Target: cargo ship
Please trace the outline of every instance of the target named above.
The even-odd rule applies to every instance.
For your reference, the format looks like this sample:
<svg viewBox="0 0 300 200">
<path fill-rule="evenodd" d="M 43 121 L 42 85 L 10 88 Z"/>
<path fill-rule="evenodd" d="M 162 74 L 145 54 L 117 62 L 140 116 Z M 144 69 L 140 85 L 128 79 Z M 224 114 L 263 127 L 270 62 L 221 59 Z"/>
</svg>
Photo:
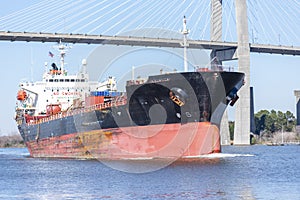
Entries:
<svg viewBox="0 0 300 200">
<path fill-rule="evenodd" d="M 220 66 L 214 69 L 200 68 L 190 72 L 159 73 L 155 75 L 137 79 L 133 77 L 127 83 L 123 92 L 117 90 L 116 78 L 108 76 L 106 81 L 90 81 L 86 68 L 87 62 L 83 59 L 81 71 L 74 75 L 69 75 L 64 68 L 64 60 L 66 52 L 65 45 L 60 42 L 59 46 L 60 56 L 60 67 L 53 63 L 50 68 L 46 63 L 46 70 L 41 81 L 33 82 L 20 82 L 17 98 L 16 115 L 15 119 L 20 133 L 32 157 L 72 158 L 87 159 L 91 158 L 112 160 L 129 159 L 167 159 L 194 158 L 206 154 L 221 152 L 219 127 L 223 113 L 228 105 L 234 105 L 238 98 L 237 92 L 243 86 L 244 74 L 237 72 L 223 70 Z"/>
</svg>

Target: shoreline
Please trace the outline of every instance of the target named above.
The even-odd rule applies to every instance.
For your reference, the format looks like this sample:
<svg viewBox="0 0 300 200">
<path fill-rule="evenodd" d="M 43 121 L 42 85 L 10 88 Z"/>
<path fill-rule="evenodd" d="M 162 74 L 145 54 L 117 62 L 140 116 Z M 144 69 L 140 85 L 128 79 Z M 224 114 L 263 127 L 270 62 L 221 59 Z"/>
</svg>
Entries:
<svg viewBox="0 0 300 200">
<path fill-rule="evenodd" d="M 10 135 L 8 136 L 0 136 L 0 148 L 17 148 L 26 147 L 21 136 L 19 135 Z"/>
</svg>

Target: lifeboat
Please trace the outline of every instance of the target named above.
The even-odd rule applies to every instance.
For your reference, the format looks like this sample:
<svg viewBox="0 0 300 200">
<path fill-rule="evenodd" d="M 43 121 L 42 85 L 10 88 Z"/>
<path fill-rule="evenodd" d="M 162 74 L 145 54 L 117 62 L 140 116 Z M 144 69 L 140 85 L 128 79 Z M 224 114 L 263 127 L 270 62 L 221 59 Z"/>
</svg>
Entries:
<svg viewBox="0 0 300 200">
<path fill-rule="evenodd" d="M 61 105 L 59 104 L 49 104 L 51 105 L 47 105 L 46 109 L 47 115 L 53 115 L 57 114 L 61 112 Z"/>
<path fill-rule="evenodd" d="M 17 96 L 17 100 L 24 101 L 27 97 L 27 93 L 23 90 L 19 90 Z"/>
<path fill-rule="evenodd" d="M 50 74 L 53 75 L 58 75 L 62 74 L 62 71 L 60 70 L 50 70 Z"/>
</svg>

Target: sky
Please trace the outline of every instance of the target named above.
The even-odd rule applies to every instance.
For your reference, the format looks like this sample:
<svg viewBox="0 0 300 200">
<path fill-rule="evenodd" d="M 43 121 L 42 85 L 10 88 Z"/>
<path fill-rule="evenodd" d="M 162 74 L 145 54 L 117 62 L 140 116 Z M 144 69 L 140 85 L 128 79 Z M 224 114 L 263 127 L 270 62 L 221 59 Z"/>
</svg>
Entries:
<svg viewBox="0 0 300 200">
<path fill-rule="evenodd" d="M 12 134 L 17 132 L 17 128 L 14 120 L 14 112 L 19 81 L 23 80 L 36 81 L 41 80 L 43 74 L 45 70 L 44 66 L 44 62 L 52 62 L 54 59 L 49 57 L 48 52 L 51 51 L 55 52 L 53 43 L 13 42 L 0 41 L 0 59 L 1 63 L 0 84 L 0 91 L 1 95 L 0 102 L 0 107 L 1 111 L 0 118 L 0 135 Z M 273 110 L 290 111 L 296 115 L 296 102 L 293 90 L 300 89 L 300 56 L 293 56 L 269 54 L 265 54 L 251 53 L 251 62 L 250 60 L 251 70 L 250 74 L 251 80 L 250 85 L 254 87 L 254 105 L 255 113 L 262 109 Z M 66 58 L 67 68 L 70 73 L 76 73 L 80 68 L 82 59 L 86 58 L 98 47 L 97 45 L 75 44 L 69 52 Z M 16 0 L 7 0 L 1 2 L 0 17 L 19 10 L 39 1 L 37 0 L 28 0 L 24 1 Z M 229 108 L 229 119 L 234 121 L 234 108 Z M 224 64 L 237 66 L 237 62 L 233 61 Z"/>
</svg>

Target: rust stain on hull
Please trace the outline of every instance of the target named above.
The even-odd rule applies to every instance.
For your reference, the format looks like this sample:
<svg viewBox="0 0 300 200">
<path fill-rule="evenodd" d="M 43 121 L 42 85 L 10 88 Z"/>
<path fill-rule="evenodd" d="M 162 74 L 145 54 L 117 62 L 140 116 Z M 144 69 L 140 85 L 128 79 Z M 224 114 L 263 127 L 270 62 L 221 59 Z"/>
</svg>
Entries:
<svg viewBox="0 0 300 200">
<path fill-rule="evenodd" d="M 119 128 L 96 130 L 80 133 L 76 133 L 42 139 L 37 141 L 31 141 L 26 143 L 32 157 L 74 158 L 79 159 L 110 159 L 114 160 L 123 159 L 132 159 L 136 158 L 143 159 L 156 158 L 160 159 L 175 158 L 194 158 L 201 155 L 220 152 L 220 137 L 218 127 L 207 122 L 195 122 L 182 125 L 180 124 L 169 124 L 145 126 Z"/>
</svg>

